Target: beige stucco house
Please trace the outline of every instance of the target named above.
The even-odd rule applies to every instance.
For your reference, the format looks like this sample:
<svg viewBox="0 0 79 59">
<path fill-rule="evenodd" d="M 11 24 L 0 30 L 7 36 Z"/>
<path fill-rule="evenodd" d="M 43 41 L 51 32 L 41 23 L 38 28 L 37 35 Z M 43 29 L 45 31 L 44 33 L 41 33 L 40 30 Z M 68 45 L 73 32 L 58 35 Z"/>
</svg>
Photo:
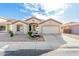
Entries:
<svg viewBox="0 0 79 59">
<path fill-rule="evenodd" d="M 21 32 L 25 34 L 30 31 L 38 31 L 38 33 L 43 34 L 57 34 L 62 32 L 61 27 L 62 23 L 59 22 L 51 18 L 46 20 L 39 19 L 35 17 L 32 17 L 23 21 L 19 20 L 10 20 L 2 19 L 2 21 L 4 22 L 0 22 L 0 31 L 7 31 L 11 30 L 12 31 L 16 34 L 17 32 Z M 0 20 L 1 21 L 1 18 Z"/>
<path fill-rule="evenodd" d="M 79 34 L 79 22 L 70 22 L 63 25 L 64 32 L 63 30 L 63 32 L 73 34 Z"/>
</svg>

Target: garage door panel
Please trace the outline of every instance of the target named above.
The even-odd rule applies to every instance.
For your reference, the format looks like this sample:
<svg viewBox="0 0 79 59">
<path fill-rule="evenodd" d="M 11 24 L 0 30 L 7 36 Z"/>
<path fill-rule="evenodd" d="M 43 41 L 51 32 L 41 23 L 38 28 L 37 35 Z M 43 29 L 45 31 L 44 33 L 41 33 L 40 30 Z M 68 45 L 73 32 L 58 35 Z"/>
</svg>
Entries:
<svg viewBox="0 0 79 59">
<path fill-rule="evenodd" d="M 52 34 L 59 33 L 59 27 L 57 26 L 44 26 L 42 29 L 42 33 L 49 34 L 51 34 L 54 33 Z"/>
<path fill-rule="evenodd" d="M 79 29 L 75 28 L 74 28 L 70 31 L 73 33 L 79 33 Z"/>
</svg>

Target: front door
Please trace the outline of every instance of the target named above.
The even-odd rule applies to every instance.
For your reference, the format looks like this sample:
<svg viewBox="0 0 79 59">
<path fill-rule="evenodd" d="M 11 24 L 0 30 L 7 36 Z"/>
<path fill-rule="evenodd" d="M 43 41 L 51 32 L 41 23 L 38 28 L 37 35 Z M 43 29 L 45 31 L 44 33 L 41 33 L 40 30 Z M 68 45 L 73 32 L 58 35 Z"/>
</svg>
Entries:
<svg viewBox="0 0 79 59">
<path fill-rule="evenodd" d="M 32 23 L 30 24 L 29 25 L 29 31 L 36 31 L 36 29 L 38 25 L 37 23 Z"/>
</svg>

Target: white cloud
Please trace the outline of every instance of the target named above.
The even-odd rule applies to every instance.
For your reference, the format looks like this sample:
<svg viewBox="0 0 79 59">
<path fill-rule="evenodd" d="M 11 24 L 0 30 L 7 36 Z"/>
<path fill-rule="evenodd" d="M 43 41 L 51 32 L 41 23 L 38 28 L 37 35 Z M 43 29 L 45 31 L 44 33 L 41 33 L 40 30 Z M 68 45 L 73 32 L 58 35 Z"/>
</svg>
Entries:
<svg viewBox="0 0 79 59">
<path fill-rule="evenodd" d="M 39 13 L 34 13 L 33 15 L 38 18 L 41 19 L 46 20 L 50 18 L 54 19 L 63 23 L 65 22 L 64 19 L 63 19 L 59 16 L 56 15 L 46 16 Z"/>
<path fill-rule="evenodd" d="M 48 11 L 56 10 L 60 8 L 64 8 L 64 4 L 56 3 L 44 3 L 43 6 L 44 4 L 44 8 L 47 12 Z"/>
<path fill-rule="evenodd" d="M 30 9 L 31 11 L 35 10 L 36 12 L 38 9 L 39 3 L 30 3 L 32 4 L 28 3 L 26 4 L 25 2 L 24 5 L 25 9 Z"/>
<path fill-rule="evenodd" d="M 24 9 L 20 9 L 20 12 L 26 13 L 26 10 Z"/>
<path fill-rule="evenodd" d="M 66 1 L 63 0 L 58 0 L 60 1 L 56 0 L 41 0 L 40 3 L 32 3 L 28 4 L 30 3 L 25 3 L 24 6 L 25 9 L 19 11 L 23 12 L 27 12 L 26 11 L 28 8 L 31 12 L 32 10 L 31 14 L 39 18 L 46 19 L 51 18 L 56 19 L 60 19 L 62 22 L 63 20 L 61 20 L 61 16 L 63 15 L 66 9 L 70 6 L 72 6 L 64 2 Z M 37 10 L 39 10 L 39 6 L 40 7 L 43 9 L 44 9 L 45 12 L 44 13 L 47 15 L 45 15 L 42 14 L 43 12 L 39 11 Z M 52 13 L 53 10 L 54 13 Z M 34 12 L 37 11 L 39 12 Z"/>
<path fill-rule="evenodd" d="M 48 19 L 48 16 L 43 15 L 39 13 L 33 13 L 34 16 L 40 19 L 44 19 L 44 20 Z"/>
<path fill-rule="evenodd" d="M 25 9 L 22 10 L 21 8 L 21 11 L 25 12 L 26 11 L 26 9 L 29 9 L 30 11 L 38 11 L 39 10 L 39 6 L 41 6 L 41 8 L 44 9 L 46 14 L 48 14 L 49 15 L 49 12 L 54 11 L 56 14 L 57 15 L 57 13 L 60 14 L 64 13 L 64 10 L 68 8 L 68 5 L 66 3 L 49 3 L 48 1 L 47 3 L 40 3 L 40 4 L 39 3 L 24 4 L 24 7 Z M 56 12 L 58 12 L 56 13 Z"/>
<path fill-rule="evenodd" d="M 56 10 L 58 14 L 59 13 L 62 11 L 63 11 L 68 8 L 68 4 L 66 3 L 59 3 L 55 2 L 57 3 L 54 3 L 50 2 L 52 3 L 46 2 L 48 3 L 43 3 L 44 8 L 47 14 L 48 13 L 51 11 L 55 11 L 56 13 Z M 58 12 L 58 11 L 59 11 L 60 12 Z"/>
</svg>

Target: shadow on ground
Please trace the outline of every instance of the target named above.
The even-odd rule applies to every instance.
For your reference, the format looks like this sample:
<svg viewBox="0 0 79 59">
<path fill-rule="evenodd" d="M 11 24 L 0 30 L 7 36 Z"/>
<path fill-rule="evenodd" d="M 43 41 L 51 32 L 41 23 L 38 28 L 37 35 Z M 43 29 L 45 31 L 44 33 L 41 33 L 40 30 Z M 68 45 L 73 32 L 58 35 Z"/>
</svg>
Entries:
<svg viewBox="0 0 79 59">
<path fill-rule="evenodd" d="M 48 52 L 52 50 L 40 50 L 30 49 L 24 50 L 26 49 L 20 49 L 22 50 L 10 51 L 5 51 L 5 55 L 3 56 L 39 56 L 40 55 Z"/>
</svg>

